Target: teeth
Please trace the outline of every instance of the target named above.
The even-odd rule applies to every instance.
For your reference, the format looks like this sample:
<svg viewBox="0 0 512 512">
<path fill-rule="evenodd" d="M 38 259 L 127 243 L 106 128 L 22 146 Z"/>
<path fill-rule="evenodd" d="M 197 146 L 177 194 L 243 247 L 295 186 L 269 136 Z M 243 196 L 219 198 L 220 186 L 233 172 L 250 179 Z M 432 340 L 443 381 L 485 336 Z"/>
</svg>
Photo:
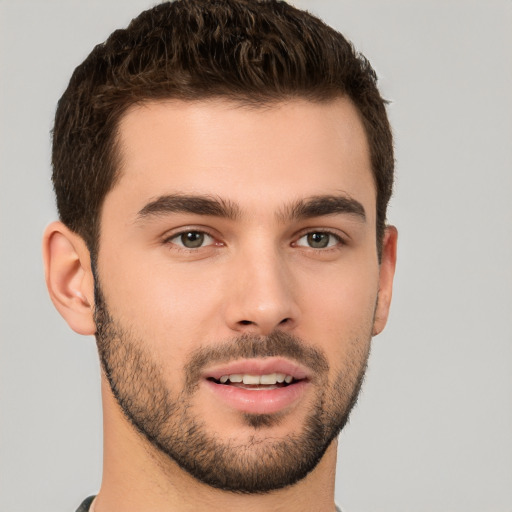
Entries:
<svg viewBox="0 0 512 512">
<path fill-rule="evenodd" d="M 290 384 L 293 380 L 293 376 L 280 373 L 274 373 L 270 374 L 261 375 L 241 374 L 233 374 L 221 376 L 220 381 L 223 385 L 229 381 L 232 383 L 242 383 L 248 385 L 274 385 L 277 383 L 284 383 Z"/>
<path fill-rule="evenodd" d="M 246 384 L 260 384 L 260 377 L 256 375 L 247 375 L 247 374 L 243 376 L 243 383 Z"/>
<path fill-rule="evenodd" d="M 272 385 L 276 384 L 277 380 L 276 375 L 274 372 L 273 374 L 261 375 L 260 379 L 259 377 L 260 384 L 267 384 Z"/>
</svg>

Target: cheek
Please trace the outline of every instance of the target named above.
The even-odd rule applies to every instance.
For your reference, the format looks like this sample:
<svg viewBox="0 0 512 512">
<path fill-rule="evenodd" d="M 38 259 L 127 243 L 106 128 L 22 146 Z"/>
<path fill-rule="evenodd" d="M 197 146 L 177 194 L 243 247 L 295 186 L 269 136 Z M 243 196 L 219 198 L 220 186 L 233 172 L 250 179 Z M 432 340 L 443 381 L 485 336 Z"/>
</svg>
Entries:
<svg viewBox="0 0 512 512">
<path fill-rule="evenodd" d="M 349 287 L 346 280 L 337 287 L 332 282 L 330 288 L 323 293 L 318 295 L 310 294 L 308 301 L 311 303 L 310 310 L 316 310 L 318 318 L 326 323 L 339 324 L 348 326 L 365 324 L 361 320 L 368 317 L 370 311 L 372 315 L 376 301 L 376 287 L 364 289 L 360 287 Z"/>
<path fill-rule="evenodd" d="M 371 335 L 378 290 L 378 267 L 374 265 L 355 265 L 350 268 L 341 268 L 330 271 L 323 276 L 317 275 L 315 279 L 303 284 L 303 292 L 304 302 L 301 309 L 305 313 L 303 325 L 309 332 L 309 336 L 316 332 L 315 338 L 326 345 L 326 349 L 333 353 L 343 354 L 349 349 L 349 345 L 354 342 L 367 343 Z"/>
<path fill-rule="evenodd" d="M 211 332 L 211 318 L 219 309 L 217 303 L 219 295 L 217 291 L 218 285 L 216 277 L 193 266 L 174 266 L 169 263 L 155 260 L 151 261 L 146 257 L 122 262 L 118 260 L 116 264 L 107 263 L 104 274 L 108 279 L 101 279 L 106 300 L 112 315 L 123 325 L 128 327 L 142 342 L 166 361 L 181 361 L 195 348 L 215 334 Z"/>
</svg>

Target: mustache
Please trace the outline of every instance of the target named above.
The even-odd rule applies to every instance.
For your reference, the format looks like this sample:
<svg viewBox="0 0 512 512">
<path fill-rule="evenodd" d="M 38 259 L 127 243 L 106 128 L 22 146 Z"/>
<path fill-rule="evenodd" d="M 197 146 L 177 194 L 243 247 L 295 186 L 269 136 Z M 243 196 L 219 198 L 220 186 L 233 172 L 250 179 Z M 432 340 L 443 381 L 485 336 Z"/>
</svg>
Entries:
<svg viewBox="0 0 512 512">
<path fill-rule="evenodd" d="M 184 368 L 186 378 L 185 389 L 191 393 L 198 385 L 202 373 L 208 365 L 224 363 L 237 359 L 247 359 L 277 357 L 284 357 L 306 366 L 316 375 L 320 377 L 327 374 L 329 370 L 329 365 L 326 357 L 322 351 L 308 345 L 300 337 L 281 331 L 275 331 L 265 337 L 252 334 L 244 334 L 233 338 L 219 345 L 201 347 L 194 352 Z"/>
</svg>

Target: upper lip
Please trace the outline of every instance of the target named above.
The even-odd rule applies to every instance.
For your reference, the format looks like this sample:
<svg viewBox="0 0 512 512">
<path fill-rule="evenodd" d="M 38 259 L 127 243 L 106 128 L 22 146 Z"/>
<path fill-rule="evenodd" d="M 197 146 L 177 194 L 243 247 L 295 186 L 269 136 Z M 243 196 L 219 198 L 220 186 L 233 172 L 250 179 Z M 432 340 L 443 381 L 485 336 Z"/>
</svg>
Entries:
<svg viewBox="0 0 512 512">
<path fill-rule="evenodd" d="M 296 380 L 301 380 L 309 378 L 307 370 L 299 363 L 282 358 L 270 357 L 272 358 L 238 360 L 212 367 L 205 370 L 202 374 L 205 379 L 211 378 L 218 380 L 225 375 L 239 374 L 258 375 L 265 375 L 275 373 L 280 373 L 291 376 Z"/>
</svg>

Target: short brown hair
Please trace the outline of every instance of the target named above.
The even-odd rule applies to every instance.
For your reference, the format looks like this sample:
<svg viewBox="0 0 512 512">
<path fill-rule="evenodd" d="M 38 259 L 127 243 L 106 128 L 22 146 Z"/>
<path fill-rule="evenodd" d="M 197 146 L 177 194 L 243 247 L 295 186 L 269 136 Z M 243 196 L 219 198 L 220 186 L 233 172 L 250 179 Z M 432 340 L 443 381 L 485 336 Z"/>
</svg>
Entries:
<svg viewBox="0 0 512 512">
<path fill-rule="evenodd" d="M 177 0 L 161 4 L 143 12 L 124 29 L 114 31 L 105 42 L 96 46 L 83 63 L 76 68 L 57 108 L 53 133 L 53 180 L 60 219 L 70 228 L 82 236 L 93 256 L 97 253 L 101 208 L 106 194 L 113 186 L 118 175 L 117 127 L 122 116 L 131 105 L 149 100 L 170 99 L 196 100 L 217 97 L 257 105 L 262 105 L 296 97 L 316 101 L 325 101 L 347 95 L 358 109 L 367 134 L 377 197 L 377 245 L 380 250 L 385 225 L 387 204 L 392 192 L 394 162 L 392 136 L 383 100 L 376 86 L 376 75 L 369 63 L 342 35 L 312 15 L 277 0 Z"/>
</svg>

